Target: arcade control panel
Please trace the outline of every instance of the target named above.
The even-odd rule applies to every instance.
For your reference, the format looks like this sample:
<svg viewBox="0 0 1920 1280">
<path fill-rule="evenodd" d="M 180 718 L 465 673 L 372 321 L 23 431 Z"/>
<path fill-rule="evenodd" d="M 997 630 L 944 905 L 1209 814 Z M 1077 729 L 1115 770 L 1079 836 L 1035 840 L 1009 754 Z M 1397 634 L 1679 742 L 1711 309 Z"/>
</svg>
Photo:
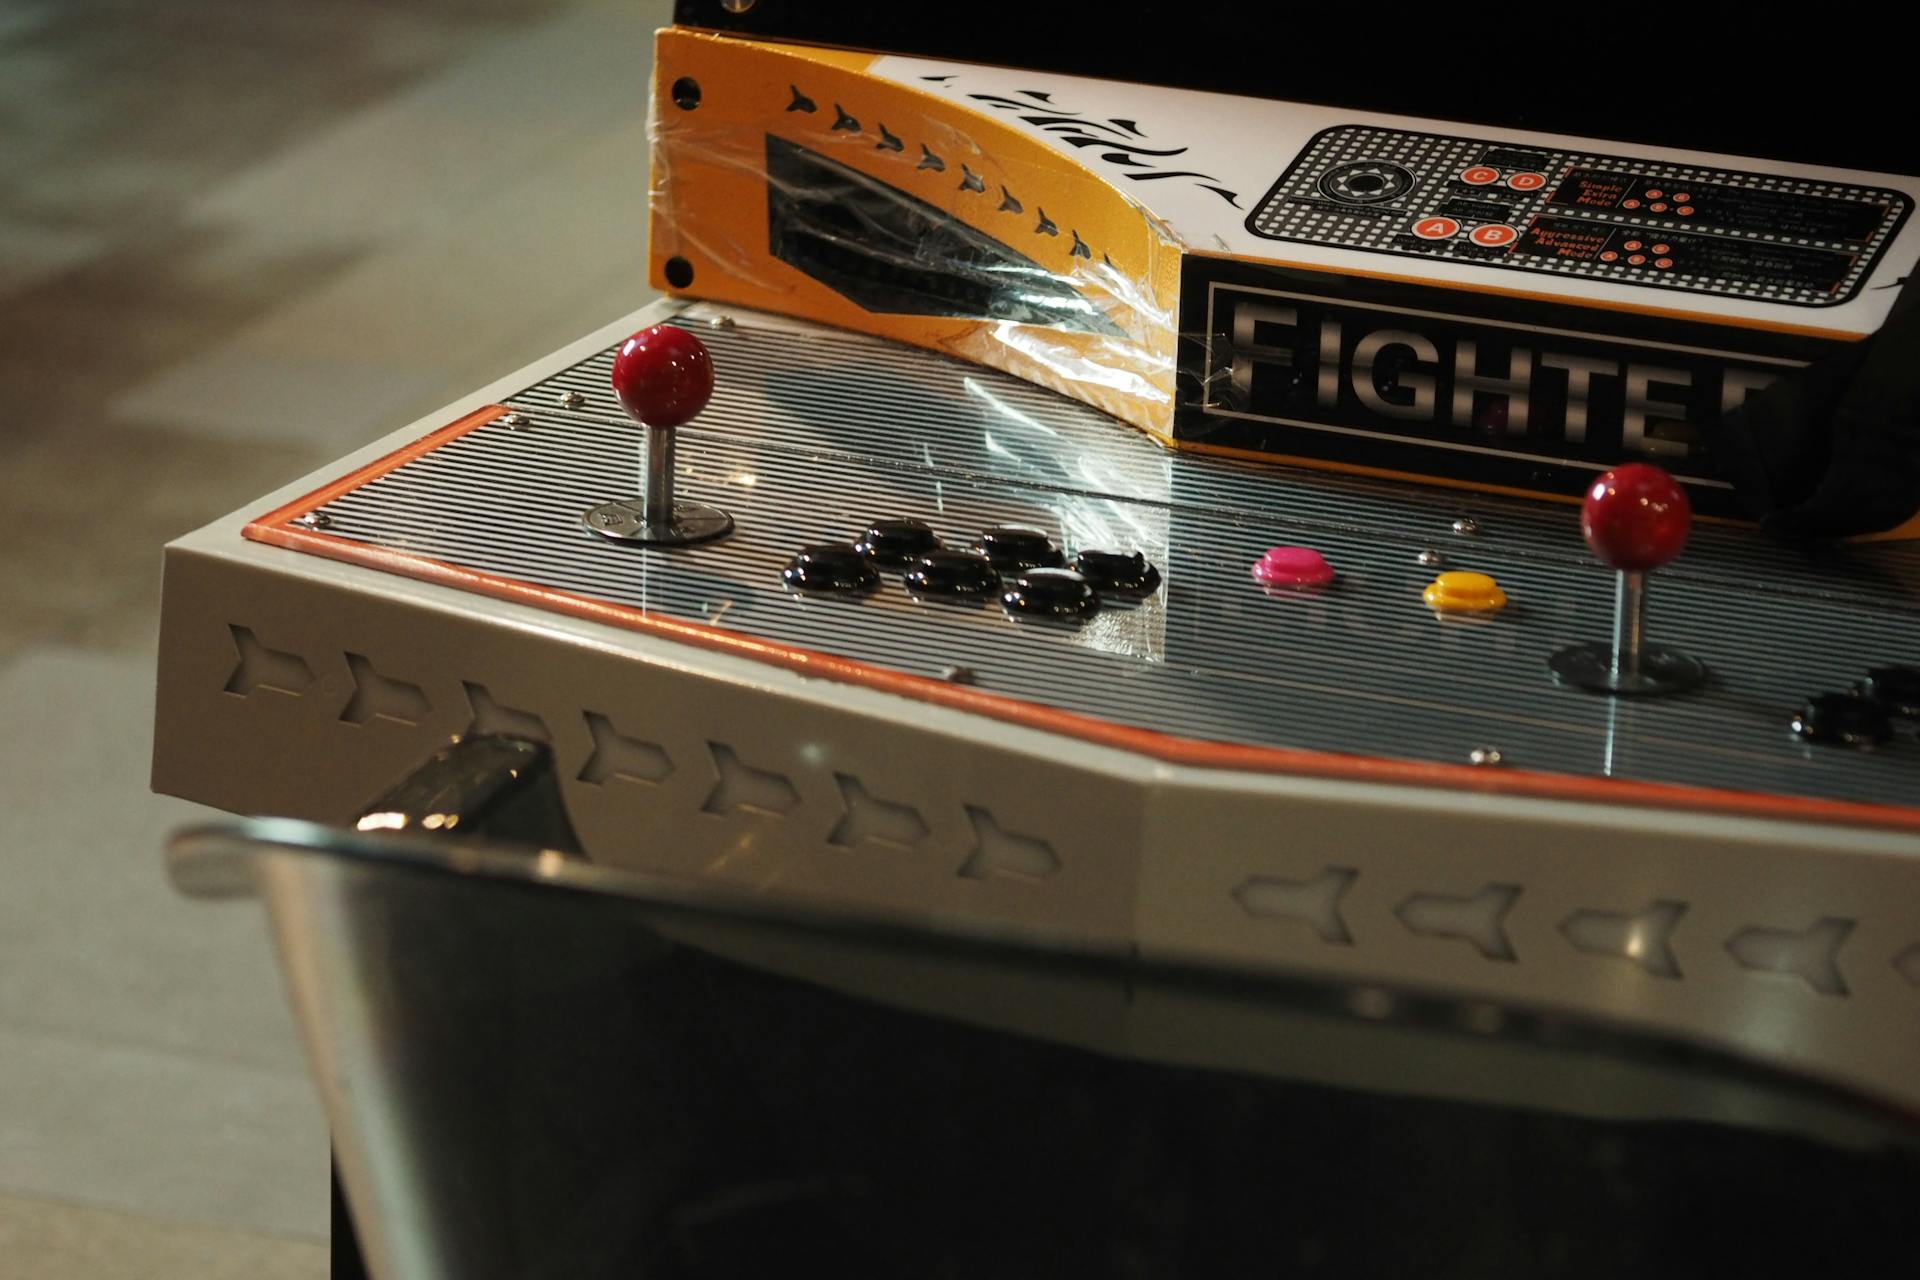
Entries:
<svg viewBox="0 0 1920 1280">
<path fill-rule="evenodd" d="M 1246 220 L 1248 230 L 1265 239 L 1323 244 L 1381 254 L 1421 257 L 1809 307 L 1831 306 L 1851 300 L 1911 211 L 1910 200 L 1898 191 L 1801 177 L 1511 144 L 1375 126 L 1345 125 L 1319 132 Z"/>
<path fill-rule="evenodd" d="M 591 859 L 935 919 L 946 912 L 1374 986 L 1549 1008 L 1679 1032 L 1920 1105 L 1911 1065 L 1920 1034 L 1920 547 L 1882 543 L 1815 561 L 1735 526 L 1690 523 L 1684 493 L 1653 467 L 1623 467 L 1596 485 L 1584 509 L 1169 452 L 1082 404 L 980 367 L 888 342 L 729 308 L 664 302 L 168 548 L 155 764 L 156 789 L 236 810 L 337 821 L 456 734 L 505 731 L 553 745 L 575 829 Z"/>
</svg>

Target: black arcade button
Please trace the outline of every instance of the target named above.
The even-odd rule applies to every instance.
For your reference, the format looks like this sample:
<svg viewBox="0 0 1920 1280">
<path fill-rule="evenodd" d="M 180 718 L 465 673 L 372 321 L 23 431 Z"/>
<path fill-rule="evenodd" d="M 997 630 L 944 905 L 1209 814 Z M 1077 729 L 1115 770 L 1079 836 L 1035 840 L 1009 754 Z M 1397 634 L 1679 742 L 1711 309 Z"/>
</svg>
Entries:
<svg viewBox="0 0 1920 1280">
<path fill-rule="evenodd" d="M 1000 577 L 992 562 L 983 554 L 969 550 L 936 549 L 918 558 L 905 574 L 904 585 L 912 594 L 970 597 L 983 596 L 998 590 Z"/>
<path fill-rule="evenodd" d="M 1890 715 L 1906 718 L 1920 717 L 1920 667 L 1905 665 L 1872 668 L 1857 687 L 1861 696 L 1879 705 Z"/>
<path fill-rule="evenodd" d="M 876 564 L 892 567 L 903 567 L 939 546 L 939 539 L 929 525 L 917 519 L 885 519 L 873 521 L 854 549 Z"/>
<path fill-rule="evenodd" d="M 1076 556 L 1075 567 L 1099 592 L 1120 595 L 1145 596 L 1157 589 L 1161 581 L 1159 571 L 1139 552 L 1128 553 L 1093 550 L 1083 550 Z"/>
<path fill-rule="evenodd" d="M 1822 693 L 1809 698 L 1791 722 L 1792 732 L 1808 741 L 1862 747 L 1878 745 L 1890 737 L 1891 731 L 1886 712 L 1880 705 L 1849 693 Z"/>
<path fill-rule="evenodd" d="M 982 531 L 979 549 L 1002 571 L 1036 567 L 1058 567 L 1064 564 L 1064 556 L 1043 531 L 1031 528 L 1011 526 L 995 526 Z"/>
<path fill-rule="evenodd" d="M 794 556 L 782 573 L 782 578 L 790 587 L 809 592 L 853 594 L 871 592 L 880 585 L 879 575 L 870 562 L 851 546 L 828 544 L 805 547 Z"/>
<path fill-rule="evenodd" d="M 1079 620 L 1093 615 L 1100 607 L 1099 598 L 1091 583 L 1080 573 L 1062 568 L 1032 568 L 1024 571 L 1010 581 L 1002 597 L 1003 604 L 1010 613 L 1063 620 Z"/>
</svg>

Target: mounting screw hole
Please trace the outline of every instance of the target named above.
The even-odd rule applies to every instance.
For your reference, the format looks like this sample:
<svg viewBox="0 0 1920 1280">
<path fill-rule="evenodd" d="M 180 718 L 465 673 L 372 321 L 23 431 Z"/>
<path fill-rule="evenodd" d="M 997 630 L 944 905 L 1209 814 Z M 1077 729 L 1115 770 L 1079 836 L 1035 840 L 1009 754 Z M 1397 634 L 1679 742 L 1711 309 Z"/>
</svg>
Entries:
<svg viewBox="0 0 1920 1280">
<path fill-rule="evenodd" d="M 685 258 L 676 256 L 668 259 L 664 266 L 664 274 L 669 286 L 678 289 L 684 289 L 692 284 L 694 277 L 693 265 Z"/>
<path fill-rule="evenodd" d="M 681 77 L 674 82 L 671 88 L 671 96 L 676 105 L 685 110 L 695 109 L 701 102 L 701 91 L 699 83 L 691 77 Z"/>
</svg>

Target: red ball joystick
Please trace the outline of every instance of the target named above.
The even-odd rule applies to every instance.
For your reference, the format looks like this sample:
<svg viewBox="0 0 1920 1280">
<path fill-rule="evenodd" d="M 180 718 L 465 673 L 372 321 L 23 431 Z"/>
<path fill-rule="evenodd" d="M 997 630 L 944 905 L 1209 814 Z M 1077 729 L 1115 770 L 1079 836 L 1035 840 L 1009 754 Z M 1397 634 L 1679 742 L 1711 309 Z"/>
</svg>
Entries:
<svg viewBox="0 0 1920 1280">
<path fill-rule="evenodd" d="M 662 325 L 638 331 L 622 343 L 612 364 L 611 385 L 625 411 L 641 425 L 646 438 L 641 497 L 606 503 L 587 512 L 583 520 L 588 529 L 609 539 L 653 545 L 680 545 L 721 537 L 733 528 L 732 518 L 718 508 L 674 499 L 675 430 L 698 415 L 708 405 L 714 382 L 712 360 L 702 341 L 684 329 Z"/>
<path fill-rule="evenodd" d="M 1691 506 L 1684 489 L 1663 469 L 1635 462 L 1600 475 L 1589 488 L 1582 508 L 1581 531 L 1590 549 L 1605 564 L 1618 571 L 1612 640 L 1563 648 L 1549 659 L 1550 670 L 1559 682 L 1613 695 L 1679 692 L 1705 679 L 1707 669 L 1696 659 L 1668 648 L 1644 643 L 1647 573 L 1668 563 L 1683 550 L 1691 528 Z"/>
<path fill-rule="evenodd" d="M 1588 490 L 1582 509 L 1581 533 L 1600 561 L 1617 570 L 1641 572 L 1660 568 L 1680 554 L 1691 528 L 1691 506 L 1683 487 L 1661 468 L 1639 463 L 1622 466 L 1599 477 Z"/>
<path fill-rule="evenodd" d="M 647 426 L 673 428 L 690 421 L 705 408 L 711 396 L 714 380 L 711 358 L 704 344 L 688 330 L 662 325 L 639 331 L 622 342 L 612 365 L 611 384 L 626 413 Z"/>
</svg>

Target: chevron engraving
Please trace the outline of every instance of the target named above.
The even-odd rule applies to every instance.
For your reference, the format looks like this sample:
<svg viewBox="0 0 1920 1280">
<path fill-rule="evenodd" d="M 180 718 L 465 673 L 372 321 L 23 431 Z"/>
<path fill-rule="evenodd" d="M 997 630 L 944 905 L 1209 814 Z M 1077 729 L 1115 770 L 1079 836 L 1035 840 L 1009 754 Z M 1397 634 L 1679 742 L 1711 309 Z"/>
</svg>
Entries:
<svg viewBox="0 0 1920 1280">
<path fill-rule="evenodd" d="M 857 845 L 869 840 L 908 850 L 928 835 L 928 827 L 914 807 L 874 797 L 855 777 L 835 773 L 846 812 L 827 839 L 830 844 L 845 847 Z"/>
<path fill-rule="evenodd" d="M 1590 953 L 1630 960 L 1654 977 L 1677 979 L 1682 975 L 1669 943 L 1672 933 L 1687 908 L 1685 903 L 1659 899 L 1636 915 L 1590 910 L 1576 912 L 1560 925 L 1561 932 L 1575 948 Z"/>
<path fill-rule="evenodd" d="M 1920 942 L 1907 948 L 1893 959 L 1893 966 L 1905 979 L 1917 987 L 1920 987 Z"/>
<path fill-rule="evenodd" d="M 1838 966 L 1838 954 L 1856 924 L 1851 920 L 1827 916 L 1800 932 L 1751 926 L 1727 941 L 1727 950 L 1743 968 L 1795 976 L 1806 982 L 1816 993 L 1845 996 L 1849 991 Z"/>
<path fill-rule="evenodd" d="M 498 703 L 484 685 L 462 682 L 474 716 L 467 735 L 498 734 L 548 743 L 550 738 L 544 722 L 535 714 Z"/>
<path fill-rule="evenodd" d="M 958 871 L 959 876 L 970 879 L 983 879 L 996 875 L 1027 879 L 1042 879 L 1054 875 L 1061 868 L 1061 860 L 1046 841 L 1033 837 L 1004 831 L 989 811 L 968 805 L 966 811 L 974 830 L 976 840 L 975 847 Z"/>
<path fill-rule="evenodd" d="M 1358 876 L 1357 869 L 1329 866 L 1312 878 L 1304 880 L 1287 880 L 1270 877 L 1251 877 L 1235 889 L 1231 896 L 1248 915 L 1258 918 L 1295 921 L 1311 927 L 1323 942 L 1350 946 L 1354 940 L 1339 910 L 1339 903 Z"/>
<path fill-rule="evenodd" d="M 1410 932 L 1420 935 L 1457 939 L 1469 942 L 1484 958 L 1510 962 L 1517 958 L 1503 927 L 1503 920 L 1522 891 L 1516 885 L 1488 885 L 1471 898 L 1418 893 L 1409 897 L 1396 908 L 1395 914 Z"/>
<path fill-rule="evenodd" d="M 775 816 L 786 814 L 798 804 L 798 795 L 790 781 L 780 773 L 757 769 L 744 763 L 729 745 L 709 742 L 709 746 L 717 776 L 716 783 L 703 806 L 703 811 L 714 814 L 723 814 L 743 809 Z"/>
<path fill-rule="evenodd" d="M 261 642 L 249 628 L 230 624 L 229 628 L 238 656 L 238 661 L 224 688 L 227 693 L 250 697 L 256 690 L 265 689 L 297 697 L 312 685 L 314 677 L 310 665 L 296 654 L 272 649 Z"/>
<path fill-rule="evenodd" d="M 673 765 L 666 751 L 657 744 L 623 735 L 616 730 L 609 718 L 593 711 L 585 711 L 584 717 L 594 742 L 594 750 L 579 775 L 581 781 L 597 785 L 612 779 L 644 783 L 660 783 L 672 773 Z"/>
<path fill-rule="evenodd" d="M 354 693 L 340 715 L 343 721 L 358 725 L 379 718 L 410 726 L 418 724 L 432 708 L 421 686 L 381 675 L 364 655 L 347 652 L 346 657 L 354 684 Z"/>
</svg>

